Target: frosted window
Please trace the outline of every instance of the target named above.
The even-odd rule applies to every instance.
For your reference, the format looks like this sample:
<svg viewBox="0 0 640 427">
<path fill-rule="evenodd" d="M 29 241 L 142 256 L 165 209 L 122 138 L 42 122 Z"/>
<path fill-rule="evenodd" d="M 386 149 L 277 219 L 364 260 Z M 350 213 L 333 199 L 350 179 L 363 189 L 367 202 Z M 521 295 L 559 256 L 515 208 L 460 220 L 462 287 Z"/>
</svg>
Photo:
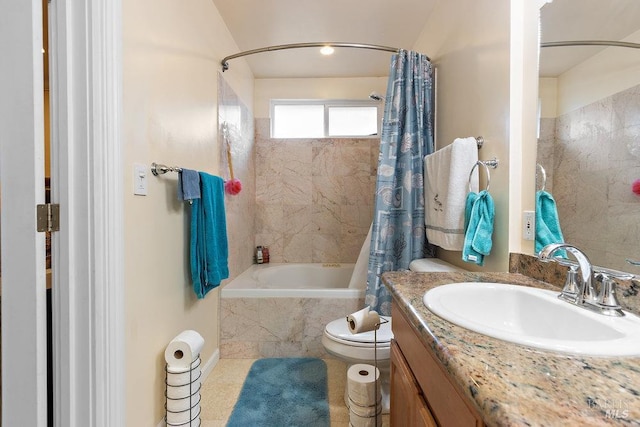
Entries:
<svg viewBox="0 0 640 427">
<path fill-rule="evenodd" d="M 378 135 L 380 103 L 374 101 L 354 100 L 297 100 L 293 99 L 283 100 L 272 99 L 271 104 L 271 137 L 278 138 L 368 137 Z"/>
<path fill-rule="evenodd" d="M 303 138 L 324 137 L 324 105 L 319 105 L 275 105 L 274 108 L 272 135 L 275 138 Z"/>
<path fill-rule="evenodd" d="M 329 136 L 367 136 L 377 134 L 377 107 L 369 106 L 364 106 L 360 107 L 328 107 L 329 117 L 329 127 L 328 132 Z"/>
</svg>

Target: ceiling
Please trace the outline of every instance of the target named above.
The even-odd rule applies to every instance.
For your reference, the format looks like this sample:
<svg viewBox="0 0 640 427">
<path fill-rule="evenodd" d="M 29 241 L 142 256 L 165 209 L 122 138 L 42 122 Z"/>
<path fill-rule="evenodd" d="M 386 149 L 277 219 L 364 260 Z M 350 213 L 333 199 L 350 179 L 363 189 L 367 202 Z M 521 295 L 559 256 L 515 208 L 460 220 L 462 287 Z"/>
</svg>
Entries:
<svg viewBox="0 0 640 427">
<path fill-rule="evenodd" d="M 312 1 L 290 0 L 213 0 L 237 45 L 242 51 L 284 44 L 310 42 L 339 42 L 372 44 L 411 49 L 420 35 L 433 8 L 439 0 L 332 0 Z M 541 41 L 598 39 L 619 40 L 640 29 L 640 0 L 555 0 L 542 8 Z M 301 48 L 255 54 L 245 57 L 256 78 L 347 77 L 380 77 L 388 75 L 390 53 L 376 50 L 345 48 L 337 48 L 332 56 L 321 56 L 318 48 Z M 543 48 L 541 54 L 541 76 L 556 76 L 603 49 L 598 47 L 566 47 L 562 48 Z M 228 65 L 233 69 L 233 60 Z M 239 52 L 227 52 L 231 55 Z"/>
<path fill-rule="evenodd" d="M 619 41 L 640 29 L 640 0 L 555 0 L 541 8 L 541 42 L 584 40 L 612 40 Z M 540 66 L 540 75 L 544 77 L 555 77 L 604 49 L 604 47 L 582 46 L 573 46 L 569 47 L 550 47 L 541 49 Z M 640 50 L 625 48 L 619 48 L 628 50 L 630 54 L 640 54 Z"/>
<path fill-rule="evenodd" d="M 241 51 L 282 44 L 312 42 L 336 42 L 374 44 L 407 49 L 411 49 L 422 31 L 430 13 L 437 0 L 332 0 L 312 1 L 290 0 L 213 0 L 231 34 Z M 391 52 L 376 50 L 345 48 L 337 48 L 332 56 L 320 56 L 317 48 L 302 48 L 261 53 L 245 57 L 256 78 L 333 77 L 380 77 L 388 75 Z M 228 65 L 233 69 L 233 60 Z M 229 56 L 238 52 L 228 52 Z"/>
</svg>

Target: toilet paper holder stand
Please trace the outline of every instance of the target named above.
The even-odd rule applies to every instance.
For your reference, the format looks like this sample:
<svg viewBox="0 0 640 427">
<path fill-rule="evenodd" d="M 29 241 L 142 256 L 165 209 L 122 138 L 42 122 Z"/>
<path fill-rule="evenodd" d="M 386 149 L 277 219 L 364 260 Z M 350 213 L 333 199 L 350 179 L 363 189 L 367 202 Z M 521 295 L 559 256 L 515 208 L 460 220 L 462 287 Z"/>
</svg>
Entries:
<svg viewBox="0 0 640 427">
<path fill-rule="evenodd" d="M 389 320 L 380 317 L 379 322 L 375 323 L 374 334 L 374 366 L 377 372 L 378 371 L 377 354 L 377 331 L 381 325 L 389 322 Z M 379 418 L 378 409 L 378 387 L 379 375 L 375 375 L 374 400 L 376 406 L 374 411 L 375 419 L 375 425 L 378 426 L 378 416 Z"/>
<path fill-rule="evenodd" d="M 374 331 L 374 368 L 377 370 L 374 374 L 374 394 L 375 410 L 374 408 L 375 423 L 376 427 L 378 424 L 378 387 L 379 375 L 375 375 L 379 372 L 378 368 L 377 355 L 377 331 L 383 323 L 384 324 L 389 323 L 389 320 L 379 316 L 379 320 L 374 324 L 373 333 Z M 349 323 L 349 317 L 347 317 L 347 323 Z M 363 332 L 369 332 L 367 331 L 360 331 Z"/>
</svg>

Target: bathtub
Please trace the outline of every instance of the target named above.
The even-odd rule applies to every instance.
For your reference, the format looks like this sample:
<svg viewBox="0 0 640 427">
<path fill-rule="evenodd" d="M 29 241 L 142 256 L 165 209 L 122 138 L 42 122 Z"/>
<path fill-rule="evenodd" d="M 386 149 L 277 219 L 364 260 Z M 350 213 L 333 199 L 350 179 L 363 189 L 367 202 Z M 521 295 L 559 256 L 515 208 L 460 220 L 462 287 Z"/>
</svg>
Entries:
<svg viewBox="0 0 640 427">
<path fill-rule="evenodd" d="M 359 310 L 364 306 L 364 283 L 361 290 L 348 287 L 355 264 L 339 263 L 312 264 L 271 263 L 252 266 L 224 286 L 221 291 L 221 303 L 220 354 L 222 358 L 305 357 L 328 357 L 321 342 L 325 325 L 331 321 Z"/>
<path fill-rule="evenodd" d="M 362 289 L 348 288 L 355 264 L 351 263 L 272 263 L 268 264 L 254 264 L 222 288 L 221 298 L 280 298 L 284 297 L 293 298 L 355 298 L 364 297 L 364 283 Z"/>
</svg>

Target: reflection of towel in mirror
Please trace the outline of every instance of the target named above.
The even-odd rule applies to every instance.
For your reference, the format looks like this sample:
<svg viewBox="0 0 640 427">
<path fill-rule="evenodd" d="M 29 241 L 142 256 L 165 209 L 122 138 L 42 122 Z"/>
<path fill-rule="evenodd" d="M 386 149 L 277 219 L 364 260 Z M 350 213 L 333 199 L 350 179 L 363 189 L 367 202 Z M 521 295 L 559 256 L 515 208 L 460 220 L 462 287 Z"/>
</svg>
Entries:
<svg viewBox="0 0 640 427">
<path fill-rule="evenodd" d="M 190 256 L 192 282 L 194 290 L 198 298 L 204 298 L 206 293 L 218 286 L 222 280 L 229 277 L 228 264 L 228 245 L 226 227 L 226 218 L 224 200 L 224 181 L 219 177 L 200 172 L 201 199 L 193 199 L 191 218 L 191 233 Z"/>
<path fill-rule="evenodd" d="M 489 255 L 492 247 L 492 238 L 495 209 L 493 200 L 490 194 L 485 190 L 478 193 L 471 192 L 467 195 L 465 213 L 465 237 L 462 252 L 462 259 L 466 262 L 472 262 L 482 266 L 484 262 L 484 256 Z"/>
<path fill-rule="evenodd" d="M 535 254 L 539 253 L 546 245 L 554 243 L 565 243 L 560 226 L 556 203 L 551 194 L 541 190 L 536 192 L 535 228 Z M 566 251 L 559 251 L 555 254 L 566 258 Z"/>
</svg>

